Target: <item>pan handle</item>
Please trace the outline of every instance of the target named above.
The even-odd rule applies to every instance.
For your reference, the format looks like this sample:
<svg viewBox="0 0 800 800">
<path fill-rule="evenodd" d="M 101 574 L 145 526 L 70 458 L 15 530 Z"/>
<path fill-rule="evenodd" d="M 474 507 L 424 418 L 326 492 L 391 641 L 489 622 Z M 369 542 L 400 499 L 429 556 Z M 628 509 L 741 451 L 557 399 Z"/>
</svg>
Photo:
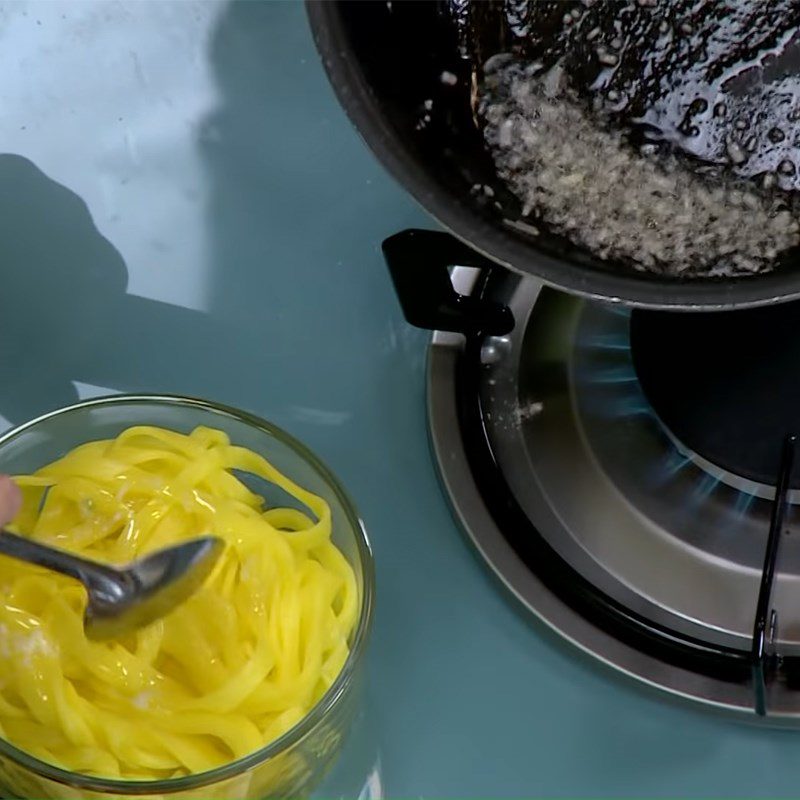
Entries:
<svg viewBox="0 0 800 800">
<path fill-rule="evenodd" d="M 446 232 L 415 229 L 409 229 L 391 236 L 383 242 L 382 248 L 405 318 L 410 324 L 423 329 L 457 332 L 467 335 L 505 335 L 515 327 L 512 311 L 506 306 L 479 298 L 458 294 L 450 281 L 449 268 L 455 266 L 470 266 L 484 269 L 496 267 L 494 263 Z"/>
</svg>

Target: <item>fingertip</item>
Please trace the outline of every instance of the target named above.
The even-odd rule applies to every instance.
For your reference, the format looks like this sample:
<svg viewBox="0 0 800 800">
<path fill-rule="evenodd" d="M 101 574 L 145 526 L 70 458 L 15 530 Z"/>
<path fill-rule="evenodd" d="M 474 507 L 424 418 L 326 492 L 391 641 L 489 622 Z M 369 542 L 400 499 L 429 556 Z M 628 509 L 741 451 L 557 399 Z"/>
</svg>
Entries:
<svg viewBox="0 0 800 800">
<path fill-rule="evenodd" d="M 4 525 L 11 521 L 18 513 L 22 502 L 22 495 L 20 490 L 10 477 L 5 475 L 0 475 L 0 525 Z"/>
</svg>

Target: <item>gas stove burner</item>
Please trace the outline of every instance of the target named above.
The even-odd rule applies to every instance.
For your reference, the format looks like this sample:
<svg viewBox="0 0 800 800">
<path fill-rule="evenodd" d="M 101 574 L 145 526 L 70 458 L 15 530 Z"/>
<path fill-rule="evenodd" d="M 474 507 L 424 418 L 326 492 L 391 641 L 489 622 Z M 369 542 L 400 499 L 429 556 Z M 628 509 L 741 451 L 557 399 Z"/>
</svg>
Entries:
<svg viewBox="0 0 800 800">
<path fill-rule="evenodd" d="M 781 443 L 788 434 L 800 434 L 800 305 L 793 303 L 773 307 L 715 313 L 680 314 L 635 310 L 630 321 L 630 340 L 633 364 L 644 395 L 682 451 L 697 455 L 696 461 L 716 468 L 729 476 L 739 476 L 758 485 L 752 490 L 764 494 L 760 487 L 775 486 Z M 792 488 L 800 488 L 800 474 L 793 477 Z"/>
<path fill-rule="evenodd" d="M 793 442 L 784 446 L 785 459 L 778 464 L 786 429 L 791 429 L 791 401 L 784 417 L 747 431 L 749 437 L 768 436 L 772 445 L 750 458 L 746 446 L 722 452 L 701 429 L 714 418 L 707 410 L 687 424 L 691 405 L 668 382 L 687 381 L 679 362 L 694 337 L 678 332 L 682 321 L 703 330 L 703 318 L 675 314 L 673 320 L 568 296 L 470 257 L 479 270 L 455 269 L 450 282 L 429 278 L 436 262 L 453 264 L 435 246 L 409 253 L 411 238 L 424 244 L 441 234 L 399 234 L 383 244 L 405 313 L 418 324 L 435 328 L 429 358 L 429 425 L 443 483 L 465 531 L 497 575 L 532 612 L 568 639 L 619 670 L 672 693 L 737 712 L 766 714 L 773 723 L 800 725 L 800 627 L 800 525 L 788 502 Z M 730 325 L 731 351 L 750 354 L 737 368 L 753 383 L 758 378 L 757 343 L 747 350 L 741 331 Z M 698 396 L 710 404 L 713 389 L 734 363 L 724 354 L 696 382 L 706 388 Z M 761 342 L 781 333 L 785 344 L 792 314 L 758 328 Z M 687 357 L 699 373 L 704 357 L 714 359 L 712 343 Z M 788 353 L 769 376 L 772 382 L 790 363 Z M 740 390 L 739 403 L 757 396 L 752 387 Z M 748 326 L 755 327 L 759 312 L 747 312 Z M 733 415 L 733 399 L 724 412 Z"/>
<path fill-rule="evenodd" d="M 726 437 L 718 437 L 713 425 L 715 407 L 709 410 L 705 397 L 699 397 L 697 406 L 693 405 L 694 392 L 680 392 L 674 387 L 692 384 L 670 382 L 668 375 L 677 380 L 675 373 L 660 372 L 662 339 L 658 325 L 652 325 L 649 313 L 599 305 L 584 310 L 577 327 L 573 360 L 575 366 L 576 400 L 595 447 L 612 470 L 638 473 L 646 491 L 670 494 L 671 501 L 688 514 L 704 513 L 704 504 L 727 503 L 731 508 L 733 522 L 750 512 L 757 497 L 771 501 L 774 497 L 779 454 L 785 435 L 775 415 L 775 429 L 760 450 L 766 458 L 772 457 L 771 470 L 758 474 L 723 461 L 712 447 L 704 446 L 704 440 L 727 442 Z M 634 448 L 621 452 L 614 437 L 619 437 L 619 422 L 624 420 L 628 436 L 632 427 L 638 429 L 637 438 L 651 438 L 656 444 L 645 453 Z M 747 426 L 742 424 L 737 432 L 736 442 L 742 443 Z M 695 315 L 673 315 L 677 320 L 695 320 Z M 610 440 L 603 433 L 610 423 L 614 435 Z M 735 407 L 732 399 L 726 407 L 733 418 Z M 800 501 L 800 492 L 791 492 L 790 501 Z M 669 487 L 675 483 L 680 494 L 673 496 Z M 690 428 L 695 436 L 683 434 L 683 428 Z M 612 462 L 623 460 L 619 468 L 611 467 Z M 635 451 L 637 463 L 630 463 Z M 768 512 L 769 506 L 761 506 L 761 511 Z"/>
</svg>

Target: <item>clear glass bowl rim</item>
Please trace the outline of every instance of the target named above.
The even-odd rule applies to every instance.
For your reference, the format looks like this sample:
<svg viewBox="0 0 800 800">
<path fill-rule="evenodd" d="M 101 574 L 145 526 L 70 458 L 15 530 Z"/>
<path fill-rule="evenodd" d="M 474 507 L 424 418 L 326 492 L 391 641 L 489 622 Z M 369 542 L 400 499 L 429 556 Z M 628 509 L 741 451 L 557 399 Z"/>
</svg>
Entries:
<svg viewBox="0 0 800 800">
<path fill-rule="evenodd" d="M 337 679 L 313 708 L 293 727 L 280 737 L 257 751 L 215 769 L 178 778 L 149 781 L 139 781 L 96 777 L 61 769 L 15 747 L 0 736 L 0 754 L 39 776 L 73 787 L 96 792 L 134 795 L 168 793 L 200 788 L 232 779 L 289 750 L 311 732 L 338 702 L 346 690 L 365 650 L 372 622 L 375 593 L 375 571 L 373 554 L 365 528 L 351 499 L 331 470 L 307 447 L 282 429 L 255 415 L 227 405 L 182 395 L 137 393 L 106 396 L 89 399 L 53 410 L 19 425 L 0 435 L 0 447 L 25 431 L 51 418 L 82 409 L 128 404 L 162 404 L 213 412 L 219 415 L 235 419 L 272 436 L 293 450 L 304 460 L 312 465 L 340 501 L 354 532 L 362 571 L 363 598 L 350 653 Z"/>
</svg>

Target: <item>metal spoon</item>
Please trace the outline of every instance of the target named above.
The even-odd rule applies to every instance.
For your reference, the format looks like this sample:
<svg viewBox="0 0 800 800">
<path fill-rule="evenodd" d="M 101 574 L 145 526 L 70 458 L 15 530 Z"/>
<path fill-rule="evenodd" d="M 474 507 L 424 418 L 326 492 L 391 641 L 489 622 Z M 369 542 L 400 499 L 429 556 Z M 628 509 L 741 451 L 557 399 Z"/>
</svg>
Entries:
<svg viewBox="0 0 800 800">
<path fill-rule="evenodd" d="M 78 579 L 86 588 L 88 600 L 84 616 L 84 628 L 88 638 L 98 640 L 119 637 L 164 616 L 185 600 L 199 588 L 211 571 L 224 548 L 224 541 L 214 536 L 200 537 L 156 551 L 123 567 L 114 567 L 85 559 L 68 552 L 4 531 L 0 531 L 0 553 Z"/>
</svg>

